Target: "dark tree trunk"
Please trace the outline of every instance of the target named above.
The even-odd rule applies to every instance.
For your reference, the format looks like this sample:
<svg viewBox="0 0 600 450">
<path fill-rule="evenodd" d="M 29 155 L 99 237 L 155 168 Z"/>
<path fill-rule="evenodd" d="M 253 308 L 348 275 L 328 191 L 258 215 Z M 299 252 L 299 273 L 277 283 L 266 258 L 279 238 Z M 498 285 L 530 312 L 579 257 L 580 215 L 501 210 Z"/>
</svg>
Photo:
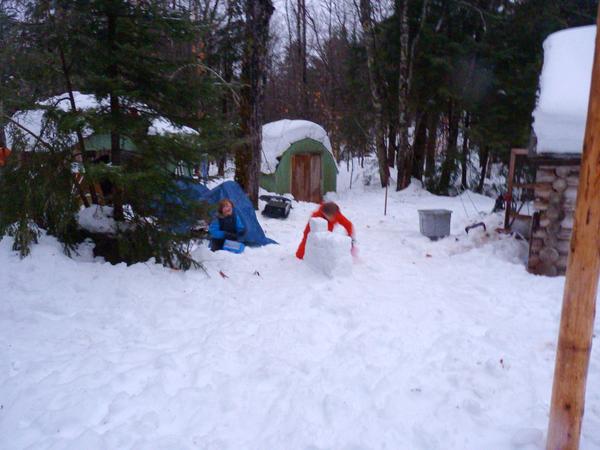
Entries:
<svg viewBox="0 0 600 450">
<path fill-rule="evenodd" d="M 416 130 L 413 148 L 414 157 L 412 171 L 412 176 L 422 181 L 423 177 L 427 138 L 428 119 L 428 115 L 425 113 L 419 115 L 416 125 Z"/>
<path fill-rule="evenodd" d="M 463 137 L 461 157 L 461 185 L 463 189 L 469 189 L 467 178 L 467 174 L 469 154 L 469 144 L 468 129 L 470 125 L 470 117 L 469 113 L 466 113 L 463 122 Z"/>
<path fill-rule="evenodd" d="M 1 99 L 0 100 L 0 148 L 5 148 L 7 147 L 7 143 L 5 131 L 5 126 L 4 109 L 4 105 Z"/>
<path fill-rule="evenodd" d="M 384 119 L 383 102 L 384 82 L 377 64 L 375 55 L 376 51 L 374 26 L 372 21 L 371 0 L 360 0 L 360 18 L 364 33 L 364 40 L 366 49 L 371 95 L 375 118 L 374 122 L 376 153 L 378 160 L 380 180 L 383 188 L 389 184 L 389 176 L 388 157 L 385 142 L 385 123 Z"/>
<path fill-rule="evenodd" d="M 220 157 L 217 163 L 218 176 L 222 178 L 225 174 L 225 168 L 226 160 L 226 156 Z"/>
<path fill-rule="evenodd" d="M 118 96 L 112 90 L 109 94 L 111 121 L 110 129 L 111 153 L 111 164 L 116 167 L 120 166 L 122 162 L 121 158 L 120 135 L 118 131 L 118 125 L 120 117 L 120 105 Z M 111 57 L 115 59 L 116 45 L 116 34 L 117 18 L 113 11 L 109 11 L 107 15 L 108 41 L 108 46 L 111 52 Z M 124 221 L 123 204 L 123 197 L 120 185 L 116 185 L 113 188 L 113 205 L 114 207 L 113 216 L 116 221 Z M 118 70 L 116 64 L 111 64 L 108 69 L 108 75 L 114 81 L 118 76 Z"/>
<path fill-rule="evenodd" d="M 261 153 L 261 129 L 263 122 L 264 91 L 266 79 L 266 71 L 267 47 L 269 36 L 269 22 L 274 10 L 272 0 L 246 0 L 244 4 L 246 39 L 242 64 L 241 82 L 242 86 L 240 111 L 241 129 L 246 142 L 238 150 L 236 154 L 236 172 L 235 179 L 244 189 L 253 203 L 256 209 L 258 205 L 258 196 L 260 177 Z"/>
<path fill-rule="evenodd" d="M 436 173 L 435 160 L 437 143 L 437 139 L 439 116 L 437 113 L 429 114 L 429 118 L 427 126 L 427 134 L 426 157 L 425 180 L 427 189 L 433 190 L 435 185 L 435 171 Z"/>
<path fill-rule="evenodd" d="M 399 89 L 398 104 L 399 118 L 398 122 L 399 132 L 399 140 L 397 156 L 397 190 L 405 189 L 410 183 L 413 161 L 413 151 L 409 143 L 408 135 L 409 121 L 408 99 L 409 89 L 409 78 L 408 43 L 409 36 L 408 19 L 408 1 L 403 1 L 399 12 L 400 24 L 400 46 L 399 79 Z"/>
<path fill-rule="evenodd" d="M 394 120 L 390 120 L 390 124 L 388 130 L 387 148 L 388 162 L 388 166 L 391 168 L 395 167 L 395 163 L 397 151 L 397 129 L 394 123 L 393 124 Z"/>
<path fill-rule="evenodd" d="M 223 93 L 222 102 L 222 111 L 224 120 L 230 121 L 229 99 L 230 95 L 229 92 Z M 219 177 L 223 177 L 225 174 L 225 167 L 227 156 L 227 154 L 223 154 L 218 158 L 217 165 L 217 173 Z M 232 74 L 230 69 L 229 62 L 225 62 L 224 79 L 227 83 L 230 83 L 232 79 Z"/>
<path fill-rule="evenodd" d="M 488 164 L 489 156 L 489 148 L 486 146 L 484 146 L 481 151 L 480 156 L 481 171 L 480 175 L 480 179 L 477 188 L 476 192 L 482 193 L 487 173 L 486 174 Z"/>
<path fill-rule="evenodd" d="M 455 102 L 451 101 L 449 106 L 448 119 L 448 137 L 446 155 L 445 159 L 442 165 L 442 169 L 440 177 L 440 181 L 438 187 L 438 192 L 444 194 L 448 194 L 451 178 L 454 173 L 456 168 L 457 152 L 457 143 L 459 128 L 459 115 L 456 109 Z"/>
<path fill-rule="evenodd" d="M 69 98 L 70 106 L 72 111 L 76 112 L 76 106 L 71 79 L 69 67 L 68 67 L 62 46 L 59 45 L 59 51 L 62 69 Z M 85 143 L 81 129 L 78 127 L 76 130 L 76 134 L 78 141 L 78 146 L 79 154 L 75 156 L 75 160 L 82 163 L 85 155 Z M 80 184 L 75 181 L 76 187 L 79 193 L 81 199 L 85 207 L 90 206 L 87 198 L 86 197 Z M 93 204 L 98 204 L 98 199 L 94 185 L 90 182 L 88 186 L 92 201 Z"/>
<path fill-rule="evenodd" d="M 298 17 L 300 32 L 298 37 L 299 41 L 299 46 L 301 69 L 302 78 L 301 79 L 301 89 L 299 93 L 302 103 L 302 113 L 304 118 L 308 118 L 309 110 L 309 99 L 307 75 L 307 58 L 306 27 L 307 23 L 306 10 L 306 4 L 305 0 L 298 0 Z"/>
</svg>

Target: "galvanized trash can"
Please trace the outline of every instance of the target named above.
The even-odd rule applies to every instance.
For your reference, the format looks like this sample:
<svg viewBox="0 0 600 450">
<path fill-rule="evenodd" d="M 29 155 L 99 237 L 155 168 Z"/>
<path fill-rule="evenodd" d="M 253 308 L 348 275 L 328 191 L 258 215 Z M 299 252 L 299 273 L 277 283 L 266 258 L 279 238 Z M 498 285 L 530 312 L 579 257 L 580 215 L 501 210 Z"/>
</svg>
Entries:
<svg viewBox="0 0 600 450">
<path fill-rule="evenodd" d="M 441 209 L 428 209 L 426 210 L 418 210 L 420 230 L 421 234 L 428 237 L 432 240 L 436 240 L 447 236 L 450 234 L 451 210 Z"/>
</svg>

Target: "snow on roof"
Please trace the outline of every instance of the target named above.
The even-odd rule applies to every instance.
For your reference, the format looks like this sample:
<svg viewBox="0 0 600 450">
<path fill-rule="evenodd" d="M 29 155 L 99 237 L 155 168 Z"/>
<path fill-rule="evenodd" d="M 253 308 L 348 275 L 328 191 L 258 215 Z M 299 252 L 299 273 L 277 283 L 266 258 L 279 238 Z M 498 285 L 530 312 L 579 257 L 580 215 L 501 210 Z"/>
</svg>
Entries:
<svg viewBox="0 0 600 450">
<path fill-rule="evenodd" d="M 16 112 L 11 119 L 39 136 L 44 125 L 45 120 L 46 109 L 34 109 Z M 177 134 L 181 133 L 188 134 L 196 134 L 198 132 L 187 126 L 179 126 L 173 123 L 165 117 L 157 117 L 153 119 L 148 131 L 150 135 L 154 135 Z M 109 106 L 108 99 L 103 99 L 99 102 L 93 94 L 85 94 L 75 91 L 73 92 L 75 103 L 77 108 L 82 111 L 106 108 Z M 38 102 L 38 105 L 45 108 L 57 108 L 65 112 L 71 109 L 68 93 L 64 93 Z M 137 103 L 132 103 L 126 105 L 139 110 L 144 110 L 151 113 L 153 112 L 148 106 Z M 35 138 L 26 132 L 27 141 L 31 144 L 35 143 Z M 86 129 L 83 134 L 86 137 L 92 134 L 92 130 Z M 12 139 L 10 135 L 7 138 L 9 148 L 12 147 Z"/>
<path fill-rule="evenodd" d="M 173 123 L 167 119 L 163 117 L 158 117 L 153 120 L 148 132 L 151 135 L 180 134 L 178 133 L 187 134 L 197 134 L 197 131 L 189 127 L 185 126 L 178 126 Z"/>
<path fill-rule="evenodd" d="M 596 26 L 585 26 L 560 31 L 549 35 L 544 42 L 544 62 L 540 78 L 538 103 L 533 113 L 533 129 L 537 139 L 537 154 L 555 153 L 578 154 L 582 152 L 590 89 L 596 30 Z"/>
<path fill-rule="evenodd" d="M 276 169 L 278 162 L 277 158 L 283 154 L 292 144 L 306 138 L 310 138 L 322 143 L 327 150 L 332 154 L 332 147 L 326 131 L 319 124 L 304 120 L 291 120 L 285 119 L 265 124 L 262 128 L 262 156 L 261 171 L 266 174 L 274 173 Z"/>
</svg>

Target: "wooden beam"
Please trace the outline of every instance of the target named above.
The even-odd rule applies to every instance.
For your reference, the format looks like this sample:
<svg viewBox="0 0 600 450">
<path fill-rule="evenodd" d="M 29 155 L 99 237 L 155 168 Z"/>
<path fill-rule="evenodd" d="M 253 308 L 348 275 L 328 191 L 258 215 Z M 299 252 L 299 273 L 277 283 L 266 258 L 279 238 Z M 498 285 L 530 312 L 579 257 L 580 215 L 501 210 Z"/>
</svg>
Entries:
<svg viewBox="0 0 600 450">
<path fill-rule="evenodd" d="M 554 167 L 561 166 L 579 166 L 581 162 L 581 158 L 578 154 L 576 157 L 555 156 L 547 155 L 543 155 L 541 156 L 529 157 L 529 161 L 532 165 L 537 166 L 550 166 Z"/>
<path fill-rule="evenodd" d="M 524 149 L 519 149 L 513 148 L 511 151 L 509 169 L 508 180 L 507 193 L 507 197 L 505 209 L 505 215 L 504 228 L 508 230 L 510 226 L 510 216 L 512 208 L 512 199 L 514 178 L 517 152 Z"/>
<path fill-rule="evenodd" d="M 512 148 L 511 150 L 511 154 L 514 154 L 518 156 L 527 156 L 528 154 L 528 149 L 522 148 Z"/>
<path fill-rule="evenodd" d="M 541 188 L 547 186 L 549 186 L 549 183 L 544 183 L 538 182 L 540 183 L 514 183 L 513 186 L 514 189 L 520 188 L 521 189 L 532 189 Z"/>
<path fill-rule="evenodd" d="M 584 406 L 586 383 L 591 349 L 600 263 L 600 202 L 597 197 L 600 190 L 600 34 L 596 33 L 596 38 L 593 68 L 580 177 L 573 228 L 568 259 L 558 342 L 546 450 L 575 450 L 579 448 L 580 437 Z M 597 17 L 597 28 L 600 28 L 600 6 Z"/>
</svg>

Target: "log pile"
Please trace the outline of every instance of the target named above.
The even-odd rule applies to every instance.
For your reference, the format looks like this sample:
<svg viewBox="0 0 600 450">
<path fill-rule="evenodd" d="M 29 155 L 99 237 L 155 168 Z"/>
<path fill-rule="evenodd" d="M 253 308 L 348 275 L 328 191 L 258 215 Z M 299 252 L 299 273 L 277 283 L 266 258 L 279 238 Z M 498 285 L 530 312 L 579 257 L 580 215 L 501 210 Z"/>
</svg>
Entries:
<svg viewBox="0 0 600 450">
<path fill-rule="evenodd" d="M 567 166 L 539 166 L 537 170 L 534 209 L 539 212 L 539 219 L 533 228 L 530 243 L 528 266 L 528 271 L 537 274 L 551 276 L 564 275 L 566 271 L 571 234 L 573 227 L 573 217 L 579 180 L 579 166 L 575 165 Z"/>
</svg>

